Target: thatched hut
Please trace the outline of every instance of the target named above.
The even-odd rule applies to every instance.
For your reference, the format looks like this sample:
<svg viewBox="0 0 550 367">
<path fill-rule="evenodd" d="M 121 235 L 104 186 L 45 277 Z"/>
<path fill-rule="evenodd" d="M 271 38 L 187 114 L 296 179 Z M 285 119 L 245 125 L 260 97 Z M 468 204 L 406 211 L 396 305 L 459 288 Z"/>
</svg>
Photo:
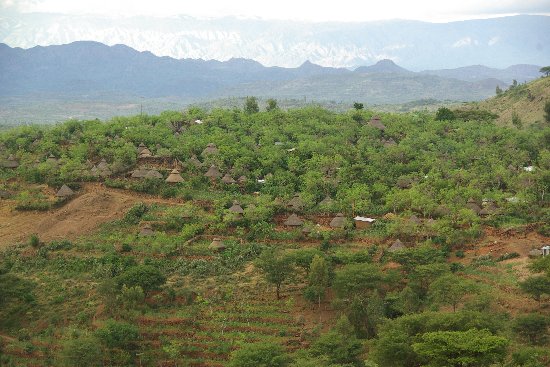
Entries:
<svg viewBox="0 0 550 367">
<path fill-rule="evenodd" d="M 245 214 L 243 209 L 237 201 L 234 201 L 232 206 L 229 209 L 230 212 L 235 213 L 241 215 Z"/>
<path fill-rule="evenodd" d="M 141 236 L 150 236 L 154 234 L 154 232 L 152 228 L 151 224 L 147 223 L 141 228 L 141 230 L 139 234 Z"/>
<path fill-rule="evenodd" d="M 469 198 L 467 202 L 466 207 L 472 210 L 473 211 L 477 214 L 478 214 L 481 212 L 481 208 L 476 202 L 473 198 Z"/>
<path fill-rule="evenodd" d="M 422 223 L 421 219 L 417 217 L 417 216 L 413 214 L 408 219 L 409 222 L 415 225 L 421 225 Z"/>
<path fill-rule="evenodd" d="M 179 170 L 178 170 L 174 168 L 166 179 L 165 182 L 170 183 L 179 183 L 184 182 L 184 180 L 180 174 Z"/>
<path fill-rule="evenodd" d="M 203 163 L 201 162 L 200 161 L 194 153 L 187 161 L 188 164 L 193 166 L 197 168 L 198 168 L 202 167 Z"/>
<path fill-rule="evenodd" d="M 49 163 L 53 164 L 57 164 L 59 163 L 57 158 L 52 154 L 51 154 L 47 157 L 46 162 Z"/>
<path fill-rule="evenodd" d="M 318 205 L 321 207 L 325 207 L 330 206 L 334 203 L 334 201 L 328 194 Z"/>
<path fill-rule="evenodd" d="M 434 209 L 433 214 L 435 217 L 440 218 L 449 215 L 451 212 L 451 210 L 447 207 L 443 205 L 440 205 Z"/>
<path fill-rule="evenodd" d="M 74 192 L 71 188 L 64 184 L 58 191 L 56 194 L 56 197 L 65 198 L 74 195 Z"/>
<path fill-rule="evenodd" d="M 147 170 L 149 169 L 142 168 L 138 168 L 133 171 L 130 177 L 133 178 L 145 178 L 149 171 Z"/>
<path fill-rule="evenodd" d="M 247 177 L 243 175 L 241 175 L 237 180 L 237 182 L 241 185 L 242 185 L 246 184 L 247 180 Z"/>
<path fill-rule="evenodd" d="M 97 167 L 100 171 L 109 169 L 109 166 L 104 157 L 97 166 Z"/>
<path fill-rule="evenodd" d="M 148 171 L 144 177 L 146 178 L 155 179 L 162 179 L 163 177 L 161 173 L 159 171 L 155 169 L 152 169 Z"/>
<path fill-rule="evenodd" d="M 293 214 L 288 217 L 288 218 L 284 223 L 285 226 L 299 226 L 303 225 L 303 220 L 299 218 L 296 214 Z"/>
<path fill-rule="evenodd" d="M 386 129 L 385 125 L 382 123 L 380 117 L 376 116 L 373 116 L 369 122 L 369 125 L 372 127 L 382 130 L 382 131 Z"/>
<path fill-rule="evenodd" d="M 93 166 L 90 170 L 90 175 L 96 177 L 94 176 L 99 176 L 100 172 L 98 168 L 96 167 L 98 166 L 93 165 Z"/>
<path fill-rule="evenodd" d="M 218 153 L 218 149 L 216 145 L 213 143 L 208 143 L 206 147 L 202 152 L 201 155 L 204 156 L 216 154 Z"/>
<path fill-rule="evenodd" d="M 370 227 L 370 226 L 375 220 L 375 219 L 367 217 L 359 216 L 357 216 L 352 219 L 354 219 L 355 227 L 358 229 L 362 229 Z"/>
<path fill-rule="evenodd" d="M 137 149 L 137 153 L 140 154 L 143 150 L 147 149 L 146 145 L 142 142 L 143 143 L 140 143 Z"/>
<path fill-rule="evenodd" d="M 301 198 L 299 194 L 295 194 L 291 200 L 287 203 L 287 208 L 293 210 L 299 211 L 303 209 L 305 205 Z"/>
<path fill-rule="evenodd" d="M 208 250 L 209 249 L 216 252 L 220 252 L 226 249 L 226 246 L 221 239 L 217 238 L 214 238 L 210 245 L 208 246 Z"/>
<path fill-rule="evenodd" d="M 205 176 L 210 178 L 213 179 L 218 179 L 218 178 L 222 177 L 222 175 L 221 173 L 215 165 L 212 165 L 209 169 L 205 174 Z"/>
<path fill-rule="evenodd" d="M 10 192 L 4 190 L 0 190 L 0 199 L 6 199 L 10 198 L 11 194 Z"/>
<path fill-rule="evenodd" d="M 19 163 L 17 159 L 12 155 L 10 155 L 7 159 L 2 162 L 2 166 L 5 168 L 15 168 L 19 167 Z"/>
<path fill-rule="evenodd" d="M 331 221 L 330 223 L 330 227 L 335 228 L 344 228 L 344 227 L 346 223 L 346 219 L 342 213 L 338 213 Z"/>
<path fill-rule="evenodd" d="M 398 238 L 388 249 L 389 252 L 395 252 L 401 250 L 406 249 L 406 247 Z"/>
<path fill-rule="evenodd" d="M 403 189 L 407 189 L 411 188 L 414 182 L 411 178 L 403 177 L 398 178 L 398 179 L 396 184 L 398 188 Z"/>
<path fill-rule="evenodd" d="M 152 152 L 147 148 L 145 148 L 138 154 L 138 158 L 149 158 L 153 156 Z"/>
<path fill-rule="evenodd" d="M 223 177 L 221 181 L 226 184 L 235 184 L 236 182 L 233 178 L 229 173 L 226 173 Z"/>
</svg>

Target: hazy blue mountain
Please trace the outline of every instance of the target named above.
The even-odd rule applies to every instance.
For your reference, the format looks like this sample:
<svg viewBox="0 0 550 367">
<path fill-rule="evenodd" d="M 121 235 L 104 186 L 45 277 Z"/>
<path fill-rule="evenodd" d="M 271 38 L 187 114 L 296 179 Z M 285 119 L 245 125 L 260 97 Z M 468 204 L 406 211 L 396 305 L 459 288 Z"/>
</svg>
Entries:
<svg viewBox="0 0 550 367">
<path fill-rule="evenodd" d="M 477 81 L 492 78 L 501 80 L 510 84 L 514 79 L 520 82 L 529 81 L 541 76 L 540 70 L 540 66 L 534 65 L 523 65 L 514 65 L 504 69 L 491 68 L 481 65 L 475 65 L 453 69 L 431 70 L 422 71 L 421 73 L 426 74 L 435 75 L 448 78 L 454 78 L 469 81 Z"/>
<path fill-rule="evenodd" d="M 388 59 L 378 61 L 376 64 L 369 66 L 365 66 L 359 67 L 354 70 L 357 73 L 385 73 L 404 74 L 412 72 L 397 65 L 393 61 Z"/>
<path fill-rule="evenodd" d="M 317 65 L 353 68 L 373 64 L 382 59 L 390 59 L 408 70 L 446 69 L 478 64 L 500 68 L 515 64 L 546 64 L 550 58 L 550 47 L 547 41 L 547 35 L 550 30 L 550 16 L 519 16 L 445 23 L 432 23 L 399 20 L 356 23 L 320 23 L 227 18 L 215 19 L 199 19 L 183 16 L 176 16 L 168 18 L 144 17 L 129 17 L 71 16 L 51 14 L 10 14 L 5 12 L 0 14 L 0 41 L 12 46 L 28 48 L 38 45 L 64 44 L 81 40 L 93 40 L 109 45 L 124 44 L 141 51 L 149 50 L 156 55 L 178 58 L 228 61 L 232 58 L 241 58 L 257 60 L 264 65 L 294 67 L 301 65 L 308 60 Z"/>
</svg>

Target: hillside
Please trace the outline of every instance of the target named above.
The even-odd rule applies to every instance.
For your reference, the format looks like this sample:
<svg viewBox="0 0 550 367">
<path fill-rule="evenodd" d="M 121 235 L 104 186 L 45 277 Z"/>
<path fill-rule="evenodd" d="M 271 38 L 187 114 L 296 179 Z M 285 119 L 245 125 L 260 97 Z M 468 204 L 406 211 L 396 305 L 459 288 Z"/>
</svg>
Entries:
<svg viewBox="0 0 550 367">
<path fill-rule="evenodd" d="M 493 365 L 545 367 L 550 363 L 550 256 L 542 257 L 541 247 L 550 243 L 550 226 L 548 126 L 512 128 L 487 121 L 437 120 L 432 113 L 379 114 L 363 109 L 337 113 L 313 106 L 298 109 L 255 112 L 253 99 L 247 99 L 248 108 L 216 109 L 208 112 L 196 107 L 152 115 L 119 116 L 109 120 L 72 120 L 51 126 L 20 126 L 0 132 L 0 366 L 112 367 L 233 367 L 265 365 L 271 367 L 395 367 L 460 365 L 466 356 L 468 367 Z"/>
<path fill-rule="evenodd" d="M 501 95 L 490 98 L 484 101 L 469 104 L 463 108 L 468 109 L 478 109 L 487 110 L 498 115 L 497 122 L 503 125 L 512 126 L 512 118 L 513 114 L 517 114 L 523 125 L 529 125 L 535 123 L 544 121 L 543 117 L 544 113 L 544 106 L 546 102 L 550 101 L 550 78 L 540 78 L 531 82 L 519 85 L 506 91 Z"/>
</svg>

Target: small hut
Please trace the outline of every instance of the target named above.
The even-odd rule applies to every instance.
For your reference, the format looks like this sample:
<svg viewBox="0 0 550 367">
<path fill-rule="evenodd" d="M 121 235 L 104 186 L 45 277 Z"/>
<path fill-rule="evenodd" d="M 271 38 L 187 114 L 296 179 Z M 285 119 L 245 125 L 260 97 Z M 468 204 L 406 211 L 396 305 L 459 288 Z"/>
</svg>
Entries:
<svg viewBox="0 0 550 367">
<path fill-rule="evenodd" d="M 422 223 L 421 219 L 416 216 L 414 214 L 410 216 L 408 220 L 409 222 L 415 225 L 421 225 Z"/>
<path fill-rule="evenodd" d="M 11 196 L 10 192 L 4 190 L 0 190 L 0 199 L 7 199 Z"/>
<path fill-rule="evenodd" d="M 344 228 L 345 224 L 346 224 L 346 220 L 343 214 L 342 213 L 338 213 L 331 221 L 330 223 L 330 227 L 335 228 Z"/>
<path fill-rule="evenodd" d="M 202 167 L 203 163 L 201 162 L 200 161 L 194 153 L 187 161 L 188 164 L 193 166 L 197 168 L 198 168 Z"/>
<path fill-rule="evenodd" d="M 243 175 L 241 175 L 237 180 L 238 184 L 242 185 L 246 184 L 247 180 L 247 177 Z"/>
<path fill-rule="evenodd" d="M 140 143 L 137 149 L 137 153 L 140 154 L 143 150 L 147 149 L 146 145 L 142 142 L 143 143 Z"/>
<path fill-rule="evenodd" d="M 354 219 L 355 227 L 358 229 L 362 229 L 370 227 L 370 226 L 375 220 L 375 219 L 367 217 L 359 216 L 357 216 L 352 219 Z"/>
<path fill-rule="evenodd" d="M 6 160 L 2 162 L 2 166 L 5 168 L 16 168 L 19 166 L 19 162 L 18 161 L 13 155 L 10 155 Z"/>
<path fill-rule="evenodd" d="M 93 176 L 99 176 L 100 172 L 98 168 L 96 167 L 98 166 L 93 165 L 93 166 L 90 170 L 90 175 Z"/>
<path fill-rule="evenodd" d="M 170 183 L 179 183 L 184 182 L 184 180 L 180 174 L 179 170 L 178 170 L 174 168 L 166 179 L 165 182 Z"/>
<path fill-rule="evenodd" d="M 154 234 L 154 232 L 152 228 L 151 224 L 147 223 L 141 228 L 139 235 L 144 237 L 146 236 L 150 236 Z"/>
<path fill-rule="evenodd" d="M 389 253 L 390 252 L 395 252 L 401 250 L 406 249 L 405 245 L 398 239 L 388 248 Z"/>
<path fill-rule="evenodd" d="M 478 214 L 481 212 L 481 208 L 476 202 L 473 198 L 469 198 L 467 202 L 466 207 L 472 210 L 473 211 L 477 214 Z"/>
<path fill-rule="evenodd" d="M 234 201 L 232 206 L 229 209 L 230 212 L 235 213 L 242 216 L 244 214 L 244 210 L 243 209 L 237 201 Z"/>
<path fill-rule="evenodd" d="M 109 169 L 109 166 L 106 160 L 103 158 L 97 166 L 97 168 L 101 171 Z"/>
<path fill-rule="evenodd" d="M 147 169 L 143 168 L 138 168 L 133 171 L 131 175 L 131 178 L 145 178 L 149 171 Z"/>
<path fill-rule="evenodd" d="M 438 218 L 440 218 L 449 215 L 451 212 L 449 208 L 443 205 L 440 205 L 434 209 L 433 215 Z"/>
<path fill-rule="evenodd" d="M 56 194 L 56 197 L 65 198 L 74 195 L 74 192 L 71 188 L 64 184 L 58 191 Z"/>
<path fill-rule="evenodd" d="M 541 248 L 542 256 L 550 256 L 550 245 L 546 245 L 542 247 Z"/>
<path fill-rule="evenodd" d="M 218 153 L 218 149 L 216 145 L 213 143 L 208 143 L 206 147 L 202 152 L 201 155 L 204 156 L 216 154 Z"/>
<path fill-rule="evenodd" d="M 293 214 L 288 217 L 288 218 L 284 223 L 285 226 L 299 226 L 303 225 L 303 221 L 295 214 Z"/>
<path fill-rule="evenodd" d="M 138 158 L 149 158 L 153 156 L 151 152 L 148 148 L 144 148 L 138 155 Z"/>
<path fill-rule="evenodd" d="M 208 250 L 209 249 L 216 252 L 220 252 L 226 249 L 226 247 L 222 240 L 218 238 L 214 238 L 210 245 L 208 246 Z"/>
<path fill-rule="evenodd" d="M 386 129 L 385 125 L 382 124 L 380 117 L 376 116 L 373 116 L 369 122 L 369 125 L 372 127 L 382 130 L 382 131 Z"/>
<path fill-rule="evenodd" d="M 299 194 L 295 194 L 293 198 L 287 203 L 287 208 L 293 210 L 299 211 L 303 209 L 304 205 L 304 204 Z"/>
<path fill-rule="evenodd" d="M 223 177 L 221 181 L 226 184 L 235 184 L 236 182 L 233 178 L 229 173 L 226 173 Z"/>
<path fill-rule="evenodd" d="M 148 171 L 144 177 L 146 178 L 155 179 L 162 179 L 163 177 L 161 173 L 159 171 L 155 169 L 152 169 Z"/>
<path fill-rule="evenodd" d="M 47 163 L 56 164 L 58 164 L 59 163 L 57 158 L 52 154 L 50 154 L 46 160 Z"/>
<path fill-rule="evenodd" d="M 528 257 L 533 258 L 541 257 L 543 255 L 543 251 L 539 249 L 533 249 L 529 251 L 528 256 Z"/>
<path fill-rule="evenodd" d="M 210 178 L 213 179 L 217 179 L 221 177 L 222 177 L 222 175 L 215 165 L 212 165 L 209 169 L 205 174 L 205 176 Z"/>
<path fill-rule="evenodd" d="M 331 206 L 334 202 L 332 198 L 328 195 L 317 205 L 324 207 Z"/>
<path fill-rule="evenodd" d="M 398 188 L 403 189 L 408 189 L 412 187 L 413 183 L 414 183 L 412 179 L 405 177 L 399 177 L 396 184 Z"/>
<path fill-rule="evenodd" d="M 386 140 L 382 139 L 382 143 L 384 147 L 389 147 L 397 145 L 397 144 L 393 138 L 390 138 Z"/>
</svg>

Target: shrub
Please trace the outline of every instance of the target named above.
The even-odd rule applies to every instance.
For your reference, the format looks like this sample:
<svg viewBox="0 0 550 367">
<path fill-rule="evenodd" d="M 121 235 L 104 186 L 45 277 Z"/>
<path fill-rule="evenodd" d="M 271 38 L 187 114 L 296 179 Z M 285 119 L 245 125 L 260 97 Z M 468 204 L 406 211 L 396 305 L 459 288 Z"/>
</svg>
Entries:
<svg viewBox="0 0 550 367">
<path fill-rule="evenodd" d="M 165 277 L 157 267 L 150 265 L 140 265 L 131 267 L 118 276 L 118 283 L 121 288 L 124 284 L 128 287 L 140 286 L 145 293 L 155 290 L 165 283 L 166 279 Z"/>
</svg>

